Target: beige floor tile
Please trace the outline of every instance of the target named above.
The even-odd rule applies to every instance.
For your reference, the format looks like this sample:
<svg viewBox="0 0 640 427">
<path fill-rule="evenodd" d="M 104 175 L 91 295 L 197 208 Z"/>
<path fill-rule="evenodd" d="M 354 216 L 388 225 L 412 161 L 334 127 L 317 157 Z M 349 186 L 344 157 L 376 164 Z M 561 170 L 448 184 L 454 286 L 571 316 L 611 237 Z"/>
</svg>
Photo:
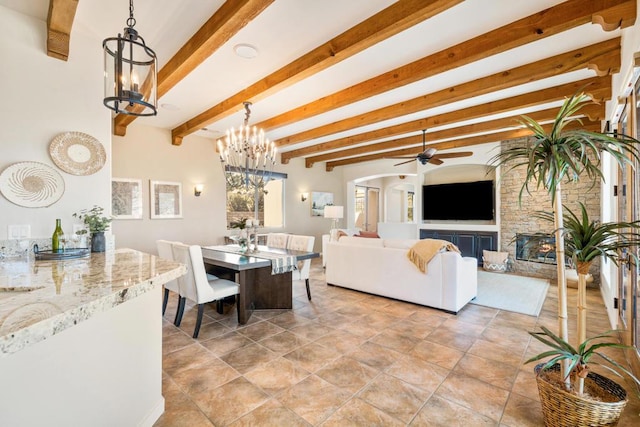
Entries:
<svg viewBox="0 0 640 427">
<path fill-rule="evenodd" d="M 260 344 L 268 348 L 274 352 L 281 355 L 289 352 L 310 342 L 309 340 L 300 336 L 285 330 L 282 332 L 259 341 Z"/>
<path fill-rule="evenodd" d="M 519 372 L 518 367 L 502 363 L 497 363 L 494 361 L 470 354 L 466 354 L 458 363 L 454 369 L 455 373 L 475 378 L 487 383 L 503 389 L 507 391 L 511 390 L 517 374 Z"/>
<path fill-rule="evenodd" d="M 211 361 L 205 364 L 190 367 L 186 369 L 182 369 L 171 376 L 177 384 L 185 393 L 191 395 L 198 393 L 205 392 L 208 390 L 212 390 L 222 385 L 239 377 L 240 375 L 237 371 L 219 359 L 211 359 Z"/>
<path fill-rule="evenodd" d="M 451 373 L 445 380 L 434 395 L 466 407 L 495 421 L 499 421 L 502 415 L 509 393 L 509 392 L 470 377 Z"/>
<path fill-rule="evenodd" d="M 345 401 L 351 397 L 350 393 L 325 381 L 314 375 L 312 375 L 306 379 L 284 391 L 278 396 L 278 400 L 286 407 L 291 410 L 311 424 L 317 425 L 328 417 L 344 404 Z"/>
<path fill-rule="evenodd" d="M 257 426 L 266 427 L 307 427 L 312 426 L 303 419 L 277 401 L 272 399 L 238 420 L 230 424 L 231 427 L 253 427 Z"/>
<path fill-rule="evenodd" d="M 406 423 L 410 422 L 429 397 L 431 393 L 383 373 L 372 381 L 365 389 L 358 394 L 359 398 L 392 416 Z"/>
<path fill-rule="evenodd" d="M 208 390 L 192 395 L 192 399 L 201 409 L 208 418 L 217 426 L 227 425 L 258 407 L 268 400 L 269 396 L 265 392 L 242 377 L 240 377 L 213 390 Z"/>
<path fill-rule="evenodd" d="M 404 335 L 392 330 L 386 330 L 371 338 L 369 341 L 384 347 L 395 350 L 402 353 L 407 353 L 417 345 L 421 340 L 415 337 Z"/>
<path fill-rule="evenodd" d="M 396 351 L 371 342 L 365 342 L 358 348 L 347 354 L 347 356 L 378 370 L 383 370 L 394 363 L 403 354 Z"/>
<path fill-rule="evenodd" d="M 434 395 L 427 402 L 414 419 L 409 425 L 417 427 L 421 426 L 438 427 L 482 427 L 497 426 L 497 422 L 470 409 Z"/>
<path fill-rule="evenodd" d="M 371 405 L 355 397 L 349 401 L 323 423 L 321 427 L 365 426 L 370 427 L 386 427 L 403 426 L 405 424 Z"/>
<path fill-rule="evenodd" d="M 316 375 L 332 384 L 347 390 L 354 394 L 367 384 L 371 380 L 378 375 L 378 371 L 362 363 L 347 357 L 342 357 L 331 362 L 316 372 Z"/>
<path fill-rule="evenodd" d="M 221 356 L 221 359 L 242 374 L 243 374 L 253 369 L 278 357 L 277 354 L 258 344 L 250 344 L 225 355 Z"/>
<path fill-rule="evenodd" d="M 284 355 L 285 358 L 297 364 L 304 369 L 310 372 L 314 372 L 321 368 L 332 361 L 340 357 L 340 353 L 333 349 L 314 343 L 310 343 L 294 350 Z"/>
<path fill-rule="evenodd" d="M 438 365 L 447 369 L 452 369 L 458 362 L 464 354 L 463 352 L 447 346 L 428 341 L 424 341 L 419 343 L 411 350 L 410 354 L 428 362 Z"/>
<path fill-rule="evenodd" d="M 169 374 L 174 375 L 180 371 L 211 362 L 212 359 L 216 359 L 207 349 L 194 341 L 191 345 L 187 346 L 168 354 L 163 357 L 163 370 Z"/>
<path fill-rule="evenodd" d="M 290 329 L 290 332 L 294 333 L 304 338 L 312 341 L 318 339 L 327 334 L 335 330 L 334 329 L 314 321 L 309 323 L 297 326 Z"/>
<path fill-rule="evenodd" d="M 544 425 L 540 402 L 512 393 L 509 398 L 501 422 L 501 426 L 516 427 L 536 427 Z"/>
<path fill-rule="evenodd" d="M 310 375 L 310 373 L 289 360 L 282 358 L 277 358 L 252 370 L 244 375 L 245 378 L 266 392 L 271 395 L 275 395 L 283 390 L 292 386 Z"/>
<path fill-rule="evenodd" d="M 213 304 L 205 306 L 205 321 L 198 341 L 191 338 L 196 309 L 191 302 L 181 330 L 172 325 L 177 299 L 170 299 L 163 321 L 163 394 L 165 398 L 165 411 L 156 426 L 266 425 L 281 426 L 409 425 L 422 426 L 495 426 L 508 427 L 541 425 L 541 414 L 533 363 L 522 366 L 522 361 L 547 349 L 527 333 L 542 325 L 557 331 L 557 290 L 551 286 L 539 318 L 469 304 L 456 315 L 438 310 L 326 285 L 319 259 L 312 263 L 312 302 L 307 301 L 304 286 L 294 286 L 294 310 L 255 311 L 247 325 L 239 325 L 232 306 L 225 306 L 226 314 L 218 315 Z M 608 330 L 608 320 L 598 289 L 590 289 L 588 295 L 590 314 L 589 331 L 593 334 Z M 620 422 L 619 427 L 636 427 L 640 405 L 636 395 L 629 393 L 630 400 Z M 575 290 L 569 290 L 569 330 L 575 329 Z M 428 400 L 421 406 L 417 403 L 424 395 Z M 621 352 L 610 353 L 618 360 Z"/>
<path fill-rule="evenodd" d="M 359 336 L 340 330 L 335 330 L 315 341 L 315 343 L 322 345 L 329 348 L 332 348 L 338 351 L 342 354 L 346 354 L 357 348 L 366 341 L 365 339 Z"/>
<path fill-rule="evenodd" d="M 474 344 L 477 339 L 477 337 L 463 333 L 457 332 L 453 332 L 447 329 L 440 327 L 428 335 L 425 339 L 428 341 L 441 344 L 462 351 L 466 351 Z"/>
<path fill-rule="evenodd" d="M 508 348 L 500 346 L 482 339 L 479 339 L 469 348 L 468 353 L 498 362 L 510 365 L 514 367 L 518 367 L 522 361 L 523 354 L 523 350 L 519 350 L 514 348 Z"/>
<path fill-rule="evenodd" d="M 395 361 L 385 372 L 405 382 L 420 388 L 430 393 L 434 392 L 444 380 L 450 371 L 435 364 L 423 360 L 415 356 L 407 355 Z"/>
<path fill-rule="evenodd" d="M 190 345 L 194 344 L 193 339 L 188 335 L 181 331 L 179 333 L 173 334 L 166 337 L 163 337 L 162 350 L 163 355 L 166 355 Z"/>
<path fill-rule="evenodd" d="M 285 329 L 278 326 L 268 321 L 264 321 L 250 325 L 245 328 L 238 330 L 239 333 L 255 341 L 258 341 L 284 331 Z"/>
</svg>

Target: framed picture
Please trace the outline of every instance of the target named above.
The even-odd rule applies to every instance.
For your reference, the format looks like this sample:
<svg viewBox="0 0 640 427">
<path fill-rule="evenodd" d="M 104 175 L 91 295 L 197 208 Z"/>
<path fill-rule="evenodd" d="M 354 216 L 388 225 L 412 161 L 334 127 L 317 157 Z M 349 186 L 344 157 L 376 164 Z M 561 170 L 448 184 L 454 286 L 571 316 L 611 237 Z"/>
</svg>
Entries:
<svg viewBox="0 0 640 427">
<path fill-rule="evenodd" d="M 142 191 L 142 180 L 137 179 L 117 178 L 112 178 L 112 214 L 115 219 L 142 219 L 143 210 Z"/>
<path fill-rule="evenodd" d="M 312 192 L 311 201 L 311 216 L 316 216 L 323 217 L 324 213 L 324 207 L 327 205 L 333 205 L 333 193 L 329 192 Z"/>
<path fill-rule="evenodd" d="M 151 219 L 163 219 L 182 218 L 182 198 L 181 183 L 177 182 L 150 181 L 150 215 Z"/>
</svg>

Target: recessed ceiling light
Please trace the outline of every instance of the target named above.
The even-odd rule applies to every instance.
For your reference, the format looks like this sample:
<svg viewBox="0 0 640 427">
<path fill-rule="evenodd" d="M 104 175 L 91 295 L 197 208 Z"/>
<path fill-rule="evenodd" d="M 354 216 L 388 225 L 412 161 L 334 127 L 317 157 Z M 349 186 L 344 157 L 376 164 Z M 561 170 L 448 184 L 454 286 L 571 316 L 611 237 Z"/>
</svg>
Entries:
<svg viewBox="0 0 640 427">
<path fill-rule="evenodd" d="M 177 105 L 166 103 L 161 104 L 161 106 L 163 109 L 175 111 L 180 110 L 180 107 L 176 106 Z"/>
<path fill-rule="evenodd" d="M 258 52 L 257 48 L 249 44 L 239 44 L 235 46 L 234 45 L 234 50 L 237 55 L 243 58 L 248 59 L 252 59 L 258 56 Z"/>
</svg>

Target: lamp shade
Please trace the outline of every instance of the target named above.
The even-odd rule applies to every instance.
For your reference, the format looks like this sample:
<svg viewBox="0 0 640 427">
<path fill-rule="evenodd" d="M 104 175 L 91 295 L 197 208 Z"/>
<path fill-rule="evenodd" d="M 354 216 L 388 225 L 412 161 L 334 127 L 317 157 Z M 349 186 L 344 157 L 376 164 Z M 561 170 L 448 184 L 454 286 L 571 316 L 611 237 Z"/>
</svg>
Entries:
<svg viewBox="0 0 640 427">
<path fill-rule="evenodd" d="M 344 212 L 343 206 L 335 206 L 331 205 L 329 206 L 325 206 L 324 209 L 324 216 L 325 218 L 336 219 L 342 219 L 343 217 Z"/>
</svg>

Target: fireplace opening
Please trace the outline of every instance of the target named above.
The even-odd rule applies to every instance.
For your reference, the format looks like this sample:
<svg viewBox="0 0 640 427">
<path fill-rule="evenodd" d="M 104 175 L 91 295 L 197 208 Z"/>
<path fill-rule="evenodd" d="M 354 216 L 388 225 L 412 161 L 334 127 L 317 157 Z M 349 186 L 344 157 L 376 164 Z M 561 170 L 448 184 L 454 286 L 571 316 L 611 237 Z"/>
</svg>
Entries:
<svg viewBox="0 0 640 427">
<path fill-rule="evenodd" d="M 516 259 L 518 260 L 549 264 L 556 264 L 555 241 L 555 237 L 544 237 L 539 235 L 527 234 L 522 234 L 518 233 L 516 236 Z"/>
</svg>

